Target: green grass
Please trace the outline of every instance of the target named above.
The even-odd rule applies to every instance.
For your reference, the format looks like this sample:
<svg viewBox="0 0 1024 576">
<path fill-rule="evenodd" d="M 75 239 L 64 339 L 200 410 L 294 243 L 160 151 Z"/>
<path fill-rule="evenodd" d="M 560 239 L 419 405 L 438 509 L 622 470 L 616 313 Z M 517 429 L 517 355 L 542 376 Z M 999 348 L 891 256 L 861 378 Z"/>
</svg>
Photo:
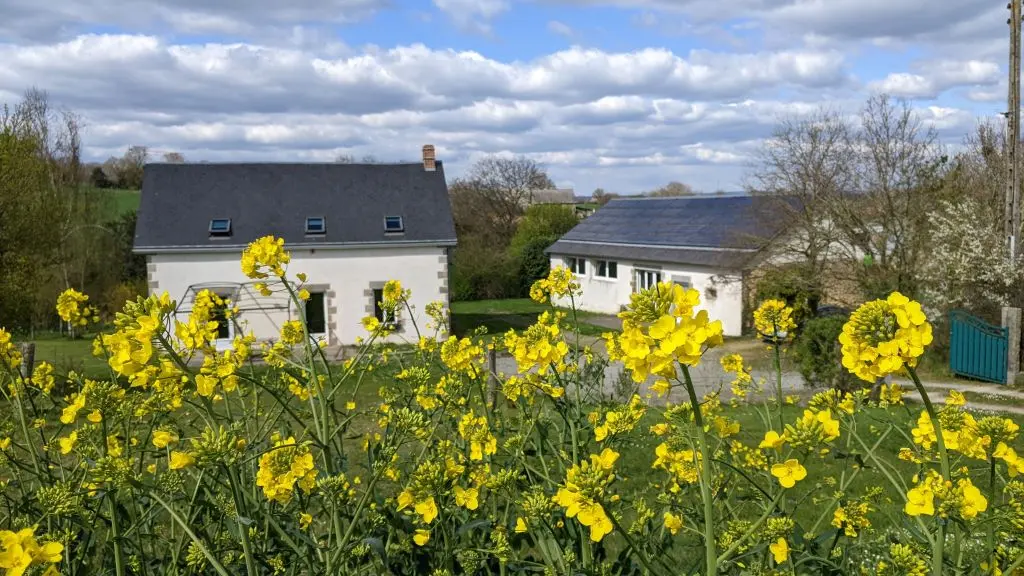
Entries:
<svg viewBox="0 0 1024 576">
<path fill-rule="evenodd" d="M 471 333 L 478 327 L 485 327 L 489 334 L 501 334 L 511 329 L 522 330 L 535 323 L 538 315 L 550 309 L 549 305 L 537 303 L 527 298 L 509 299 L 453 302 L 451 308 L 452 329 L 454 334 L 461 337 Z M 586 321 L 601 315 L 579 311 L 576 315 L 580 322 L 580 334 L 588 336 L 599 336 L 611 329 Z M 569 312 L 570 323 L 572 318 Z"/>
<path fill-rule="evenodd" d="M 99 189 L 89 187 L 86 192 L 95 193 L 101 200 L 103 204 L 103 217 L 105 221 L 115 220 L 119 218 L 124 214 L 137 211 L 140 203 L 141 194 L 139 190 L 125 189 Z"/>
<path fill-rule="evenodd" d="M 105 361 L 92 355 L 92 345 L 93 335 L 88 335 L 74 339 L 63 337 L 58 334 L 36 336 L 35 343 L 35 364 L 45 361 L 53 365 L 59 374 L 72 370 L 93 377 L 103 377 L 109 374 L 107 366 Z"/>
</svg>

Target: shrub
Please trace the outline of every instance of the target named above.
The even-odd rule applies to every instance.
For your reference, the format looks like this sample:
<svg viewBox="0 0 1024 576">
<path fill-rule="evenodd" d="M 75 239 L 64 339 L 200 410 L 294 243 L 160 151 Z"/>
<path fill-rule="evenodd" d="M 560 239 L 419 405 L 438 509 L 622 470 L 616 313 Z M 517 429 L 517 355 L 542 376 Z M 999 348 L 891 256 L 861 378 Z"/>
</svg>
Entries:
<svg viewBox="0 0 1024 576">
<path fill-rule="evenodd" d="M 780 299 L 786 302 L 793 310 L 793 318 L 797 326 L 797 333 L 801 328 L 804 321 L 814 316 L 821 298 L 822 290 L 820 282 L 817 278 L 798 267 L 789 266 L 767 269 L 762 277 L 757 281 L 755 289 L 755 298 L 757 302 L 761 302 L 772 299 Z"/>
<path fill-rule="evenodd" d="M 828 316 L 806 320 L 800 333 L 795 339 L 791 353 L 806 384 L 813 387 L 823 387 L 834 388 L 845 391 L 851 391 L 857 384 L 857 380 L 842 366 L 842 351 L 838 339 L 848 318 L 841 316 Z"/>
</svg>

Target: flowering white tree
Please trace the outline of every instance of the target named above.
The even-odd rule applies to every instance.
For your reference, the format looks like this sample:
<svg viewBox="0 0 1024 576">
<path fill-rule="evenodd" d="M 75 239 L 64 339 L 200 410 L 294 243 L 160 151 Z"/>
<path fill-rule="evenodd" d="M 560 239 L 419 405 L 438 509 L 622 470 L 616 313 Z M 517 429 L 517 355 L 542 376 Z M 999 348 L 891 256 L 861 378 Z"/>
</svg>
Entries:
<svg viewBox="0 0 1024 576">
<path fill-rule="evenodd" d="M 1024 258 L 1018 257 L 1014 267 L 1009 261 L 1001 228 L 1001 215 L 988 213 L 993 211 L 974 198 L 967 197 L 954 201 L 943 201 L 928 217 L 932 227 L 930 256 L 926 259 L 922 270 L 925 278 L 923 287 L 930 305 L 939 310 L 959 308 L 977 308 L 986 304 L 999 306 L 1011 304 L 1011 296 L 1024 278 Z"/>
</svg>

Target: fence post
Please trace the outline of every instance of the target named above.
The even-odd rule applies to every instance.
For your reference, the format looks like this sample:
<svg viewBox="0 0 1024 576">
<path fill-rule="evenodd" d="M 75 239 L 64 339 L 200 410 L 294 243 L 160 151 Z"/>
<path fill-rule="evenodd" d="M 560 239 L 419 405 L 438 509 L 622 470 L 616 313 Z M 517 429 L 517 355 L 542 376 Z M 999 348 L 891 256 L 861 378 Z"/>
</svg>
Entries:
<svg viewBox="0 0 1024 576">
<path fill-rule="evenodd" d="M 28 343 L 23 343 L 21 346 L 22 361 L 20 366 L 21 376 L 26 379 L 30 378 L 34 369 L 35 343 L 30 342 Z"/>
<path fill-rule="evenodd" d="M 1020 370 L 1021 319 L 1021 309 L 1013 307 L 1002 307 L 1002 326 L 1006 328 L 1008 333 L 1007 352 L 1008 356 L 1007 363 L 1007 384 L 1014 384 L 1016 377 Z"/>
</svg>

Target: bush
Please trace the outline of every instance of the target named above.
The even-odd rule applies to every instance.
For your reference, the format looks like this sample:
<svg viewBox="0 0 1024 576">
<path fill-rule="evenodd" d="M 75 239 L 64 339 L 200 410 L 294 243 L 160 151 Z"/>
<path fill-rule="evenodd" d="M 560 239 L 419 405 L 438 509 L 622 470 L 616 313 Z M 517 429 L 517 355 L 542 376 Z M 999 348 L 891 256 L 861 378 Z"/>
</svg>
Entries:
<svg viewBox="0 0 1024 576">
<path fill-rule="evenodd" d="M 798 334 L 805 320 L 813 317 L 821 300 L 822 292 L 820 281 L 812 275 L 798 267 L 780 267 L 766 270 L 765 274 L 757 282 L 755 290 L 755 298 L 758 303 L 770 299 L 779 299 L 785 301 L 793 310 L 793 318 L 797 326 Z"/>
<path fill-rule="evenodd" d="M 829 316 L 806 320 L 801 331 L 794 341 L 791 354 L 805 382 L 811 387 L 826 387 L 849 391 L 858 385 L 857 380 L 842 366 L 842 353 L 838 338 L 847 319 L 842 316 Z"/>
<path fill-rule="evenodd" d="M 502 250 L 485 245 L 466 243 L 455 250 L 450 277 L 452 299 L 456 301 L 509 298 L 518 296 L 520 291 L 518 262 Z"/>
<path fill-rule="evenodd" d="M 551 237 L 538 237 L 525 244 L 519 253 L 519 296 L 528 296 L 530 287 L 538 280 L 547 277 L 551 270 L 550 257 L 545 251 L 556 239 Z"/>
</svg>

